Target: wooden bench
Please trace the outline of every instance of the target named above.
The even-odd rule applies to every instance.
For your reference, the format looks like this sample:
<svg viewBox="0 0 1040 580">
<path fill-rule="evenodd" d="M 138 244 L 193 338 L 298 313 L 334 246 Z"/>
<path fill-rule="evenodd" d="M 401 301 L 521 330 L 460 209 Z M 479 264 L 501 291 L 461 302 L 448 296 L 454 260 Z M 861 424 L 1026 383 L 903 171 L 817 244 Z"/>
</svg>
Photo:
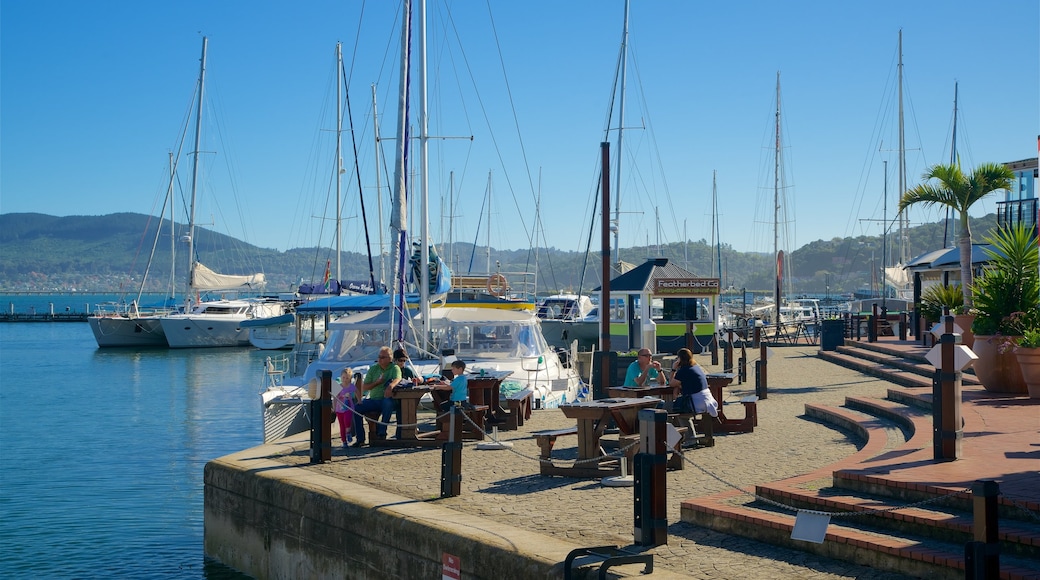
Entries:
<svg viewBox="0 0 1040 580">
<path fill-rule="evenodd" d="M 530 387 L 510 395 L 506 399 L 508 411 L 504 416 L 505 421 L 504 430 L 516 430 L 523 425 L 526 420 L 530 419 L 533 405 L 534 393 Z"/>
<path fill-rule="evenodd" d="M 379 422 L 381 419 L 381 410 L 375 410 L 364 413 L 365 421 L 367 425 L 367 440 L 370 444 L 375 441 L 377 441 L 377 434 L 379 426 Z M 353 420 L 358 420 L 356 414 Z"/>
<path fill-rule="evenodd" d="M 757 410 L 757 405 L 758 397 L 755 395 L 750 395 L 740 399 L 740 403 L 744 406 L 745 412 L 745 421 L 750 420 L 752 427 L 758 427 Z"/>
<path fill-rule="evenodd" d="M 707 413 L 669 413 L 668 421 L 678 428 L 687 428 L 683 442 L 685 446 L 700 447 L 709 447 L 714 446 L 714 426 L 715 418 Z"/>
<path fill-rule="evenodd" d="M 483 440 L 485 427 L 485 417 L 489 408 L 489 405 L 471 405 L 468 409 L 464 409 L 463 412 L 470 420 L 460 417 L 455 420 L 461 422 L 462 440 Z M 450 435 L 451 421 L 451 413 L 444 413 L 442 417 L 438 419 L 438 431 L 428 434 L 426 433 L 420 434 L 420 438 L 425 438 L 434 437 L 438 440 L 448 440 Z"/>
<path fill-rule="evenodd" d="M 538 431 L 532 433 L 540 450 L 540 458 L 544 460 L 551 460 L 551 451 L 558 437 L 572 435 L 577 435 L 577 426 L 573 426 L 568 428 Z"/>
</svg>

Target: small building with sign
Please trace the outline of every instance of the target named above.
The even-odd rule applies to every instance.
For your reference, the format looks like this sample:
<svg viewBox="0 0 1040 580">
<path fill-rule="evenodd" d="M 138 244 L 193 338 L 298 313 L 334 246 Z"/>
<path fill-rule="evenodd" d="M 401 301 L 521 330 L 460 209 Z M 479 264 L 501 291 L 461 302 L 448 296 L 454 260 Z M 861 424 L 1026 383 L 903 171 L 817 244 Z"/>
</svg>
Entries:
<svg viewBox="0 0 1040 580">
<path fill-rule="evenodd" d="M 668 258 L 654 258 L 611 280 L 609 289 L 611 309 L 610 338 L 610 351 L 625 351 L 646 347 L 655 352 L 673 353 L 687 346 L 696 354 L 707 350 L 717 330 L 717 317 L 720 282 L 718 278 L 698 277 L 681 267 L 669 263 Z"/>
</svg>

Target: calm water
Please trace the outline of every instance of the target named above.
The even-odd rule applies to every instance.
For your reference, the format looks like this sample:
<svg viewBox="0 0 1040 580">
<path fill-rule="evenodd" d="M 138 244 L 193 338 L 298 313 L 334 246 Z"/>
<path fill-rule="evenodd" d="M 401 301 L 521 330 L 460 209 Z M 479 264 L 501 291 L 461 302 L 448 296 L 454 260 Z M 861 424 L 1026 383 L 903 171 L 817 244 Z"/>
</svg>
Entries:
<svg viewBox="0 0 1040 580">
<path fill-rule="evenodd" d="M 259 444 L 262 440 L 259 391 L 265 353 L 248 348 L 232 349 L 146 350 L 98 349 L 86 323 L 0 323 L 0 543 L 4 548 L 0 563 L 0 577 L 83 578 L 177 578 L 238 579 L 247 578 L 206 559 L 203 555 L 203 467 L 208 460 Z M 5 303 L 18 297 L 2 296 Z"/>
</svg>

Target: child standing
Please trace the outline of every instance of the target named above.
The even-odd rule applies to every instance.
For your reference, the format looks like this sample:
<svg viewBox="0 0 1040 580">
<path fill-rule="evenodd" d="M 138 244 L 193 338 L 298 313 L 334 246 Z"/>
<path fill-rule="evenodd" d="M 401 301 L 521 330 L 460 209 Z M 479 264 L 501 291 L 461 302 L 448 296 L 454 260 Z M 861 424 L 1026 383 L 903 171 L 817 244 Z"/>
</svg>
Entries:
<svg viewBox="0 0 1040 580">
<path fill-rule="evenodd" d="M 340 389 L 333 399 L 333 403 L 340 430 L 341 440 L 344 448 L 348 447 L 352 439 L 350 433 L 353 420 L 355 402 L 356 388 L 352 380 L 350 368 L 345 368 L 341 371 L 340 380 Z"/>
</svg>

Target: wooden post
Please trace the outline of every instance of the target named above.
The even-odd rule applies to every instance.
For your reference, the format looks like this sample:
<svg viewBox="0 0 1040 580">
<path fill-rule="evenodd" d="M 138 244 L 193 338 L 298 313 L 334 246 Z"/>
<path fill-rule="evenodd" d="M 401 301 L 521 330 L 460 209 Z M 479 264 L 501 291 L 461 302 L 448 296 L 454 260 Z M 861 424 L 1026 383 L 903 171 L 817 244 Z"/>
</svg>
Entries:
<svg viewBox="0 0 1040 580">
<path fill-rule="evenodd" d="M 990 480 L 978 480 L 972 484 L 973 522 L 974 539 L 965 545 L 965 577 L 970 580 L 980 580 L 1000 577 L 997 497 L 1000 493 L 998 482 Z"/>
<path fill-rule="evenodd" d="M 310 463 L 318 464 L 331 460 L 331 431 L 330 427 L 332 415 L 331 410 L 331 388 L 332 372 L 328 370 L 321 371 L 320 392 L 319 400 L 311 400 L 310 405 L 311 428 Z"/>
<path fill-rule="evenodd" d="M 759 360 L 756 361 L 756 394 L 760 399 L 764 400 L 768 398 L 767 365 L 767 345 L 760 339 L 761 331 L 761 327 L 756 327 L 756 340 L 759 345 Z"/>
<path fill-rule="evenodd" d="M 448 441 L 442 444 L 441 483 L 441 498 L 455 497 L 461 494 L 461 462 L 462 440 L 462 423 L 465 419 L 458 416 L 462 410 L 455 404 L 449 407 L 450 415 Z"/>
<path fill-rule="evenodd" d="M 724 372 L 729 373 L 733 372 L 733 350 L 734 333 L 732 329 L 728 329 L 727 340 L 724 352 Z"/>
<path fill-rule="evenodd" d="M 660 409 L 643 409 L 638 412 L 640 435 L 640 448 L 634 459 L 634 544 L 644 546 L 656 546 L 666 544 L 667 540 L 666 434 L 667 411 Z"/>
<path fill-rule="evenodd" d="M 962 452 L 962 443 L 963 435 L 961 409 L 961 371 L 955 367 L 955 346 L 960 342 L 960 335 L 953 333 L 954 317 L 946 315 L 944 319 L 945 329 L 940 339 L 941 357 L 941 366 L 936 372 L 933 381 L 933 457 L 937 460 L 957 460 Z"/>
</svg>

